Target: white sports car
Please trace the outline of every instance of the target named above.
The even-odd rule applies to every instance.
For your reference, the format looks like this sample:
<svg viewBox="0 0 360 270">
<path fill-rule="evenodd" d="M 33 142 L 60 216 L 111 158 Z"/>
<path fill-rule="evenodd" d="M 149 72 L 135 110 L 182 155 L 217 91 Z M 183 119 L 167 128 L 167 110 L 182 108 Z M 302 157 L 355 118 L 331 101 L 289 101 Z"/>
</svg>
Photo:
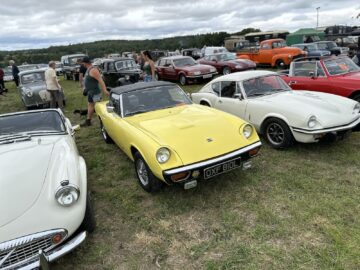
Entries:
<svg viewBox="0 0 360 270">
<path fill-rule="evenodd" d="M 87 232 L 93 232 L 95 224 L 87 191 L 87 184 L 86 165 L 84 160 L 79 154 L 73 137 L 76 127 L 72 127 L 70 121 L 64 116 L 60 110 L 48 109 L 13 113 L 0 115 L 0 259 L 0 269 L 31 269 L 40 267 L 46 269 L 48 263 L 64 255 L 79 245 L 85 240 Z"/>
<path fill-rule="evenodd" d="M 236 115 L 254 125 L 259 133 L 263 135 L 270 145 L 275 148 L 282 148 L 289 147 L 294 140 L 304 143 L 316 142 L 325 138 L 333 140 L 339 137 L 342 138 L 352 130 L 358 131 L 360 127 L 360 103 L 350 99 L 330 94 L 310 91 L 293 91 L 280 77 L 277 73 L 266 71 L 244 71 L 219 77 L 206 84 L 199 92 L 191 94 L 192 100 L 196 103 L 216 108 Z"/>
</svg>

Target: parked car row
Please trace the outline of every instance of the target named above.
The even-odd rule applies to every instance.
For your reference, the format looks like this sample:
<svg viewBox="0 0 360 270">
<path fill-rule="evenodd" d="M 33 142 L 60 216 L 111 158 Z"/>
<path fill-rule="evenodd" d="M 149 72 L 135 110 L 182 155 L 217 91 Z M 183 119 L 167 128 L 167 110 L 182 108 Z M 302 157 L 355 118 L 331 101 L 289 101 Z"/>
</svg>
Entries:
<svg viewBox="0 0 360 270">
<path fill-rule="evenodd" d="M 101 135 L 106 143 L 115 143 L 134 163 L 134 168 L 139 185 L 147 192 L 155 192 L 165 185 L 180 185 L 187 189 L 196 187 L 198 183 L 236 169 L 251 169 L 253 158 L 257 156 L 262 145 L 258 134 L 262 135 L 268 144 L 275 149 L 290 147 L 294 142 L 313 143 L 323 140 L 334 140 L 346 138 L 351 132 L 360 130 L 360 102 L 339 95 L 310 91 L 292 90 L 283 79 L 301 72 L 309 73 L 311 81 L 322 71 L 329 77 L 340 75 L 350 82 L 352 74 L 360 74 L 360 69 L 347 57 L 328 58 L 314 62 L 300 59 L 292 63 L 289 76 L 268 71 L 248 70 L 217 77 L 206 84 L 199 92 L 188 95 L 175 83 L 161 81 L 139 82 L 111 88 L 109 100 L 96 103 L 96 112 L 99 118 Z M 7 188 L 0 189 L 0 207 L 5 209 L 0 219 L 0 267 L 6 269 L 26 267 L 46 269 L 48 264 L 77 247 L 85 240 L 88 232 L 92 232 L 95 226 L 87 184 L 85 160 L 78 154 L 74 138 L 78 126 L 73 126 L 60 110 L 48 109 L 0 115 L 0 170 L 5 173 L 0 179 L 0 184 Z M 179 74 L 194 74 L 194 66 L 201 66 L 190 57 L 174 56 L 161 59 L 159 64 L 173 72 L 171 79 L 180 79 L 175 73 L 179 70 Z M 103 59 L 103 73 L 113 77 L 116 85 L 119 76 L 110 72 L 134 67 L 128 58 Z M 42 70 L 22 72 L 21 82 L 41 82 Z M 217 73 L 216 68 L 206 65 L 197 78 L 204 79 L 204 75 Z M 15 158 L 23 165 L 21 170 L 11 169 Z"/>
</svg>

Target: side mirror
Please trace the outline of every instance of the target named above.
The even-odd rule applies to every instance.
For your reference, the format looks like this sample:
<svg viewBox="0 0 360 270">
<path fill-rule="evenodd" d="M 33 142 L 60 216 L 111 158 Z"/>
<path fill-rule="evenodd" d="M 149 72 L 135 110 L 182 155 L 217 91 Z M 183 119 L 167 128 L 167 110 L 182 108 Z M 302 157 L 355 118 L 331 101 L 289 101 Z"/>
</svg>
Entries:
<svg viewBox="0 0 360 270">
<path fill-rule="evenodd" d="M 315 72 L 311 71 L 310 73 L 309 71 L 309 76 L 313 79 L 315 79 Z"/>
<path fill-rule="evenodd" d="M 74 125 L 76 126 L 72 126 L 72 130 L 75 131 L 79 131 L 80 129 L 80 125 Z"/>
<path fill-rule="evenodd" d="M 243 98 L 241 93 L 236 93 L 235 95 L 234 93 L 234 98 L 236 98 L 240 100 L 244 99 Z"/>
<path fill-rule="evenodd" d="M 106 108 L 108 113 L 113 113 L 114 111 L 114 106 L 112 106 L 108 104 L 107 103 Z"/>
</svg>

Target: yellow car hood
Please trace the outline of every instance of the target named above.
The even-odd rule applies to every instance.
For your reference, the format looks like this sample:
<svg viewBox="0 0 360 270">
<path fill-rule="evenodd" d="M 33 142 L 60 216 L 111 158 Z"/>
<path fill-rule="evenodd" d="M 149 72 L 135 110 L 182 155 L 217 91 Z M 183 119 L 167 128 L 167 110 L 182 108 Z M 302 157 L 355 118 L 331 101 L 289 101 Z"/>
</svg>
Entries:
<svg viewBox="0 0 360 270">
<path fill-rule="evenodd" d="M 184 165 L 185 165 L 222 155 L 248 145 L 259 140 L 256 134 L 251 141 L 246 139 L 239 131 L 241 125 L 246 122 L 222 112 L 199 105 L 186 105 L 182 106 L 140 114 L 125 118 L 129 123 L 151 137 L 162 146 L 166 146 L 177 153 Z"/>
</svg>

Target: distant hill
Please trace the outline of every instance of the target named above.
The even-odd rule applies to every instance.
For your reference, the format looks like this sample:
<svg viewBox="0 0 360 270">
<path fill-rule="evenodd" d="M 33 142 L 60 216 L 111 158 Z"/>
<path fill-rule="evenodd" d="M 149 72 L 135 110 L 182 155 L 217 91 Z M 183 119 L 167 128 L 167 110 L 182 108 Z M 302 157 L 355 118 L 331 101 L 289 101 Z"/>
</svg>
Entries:
<svg viewBox="0 0 360 270">
<path fill-rule="evenodd" d="M 173 51 L 177 49 L 196 47 L 197 48 L 201 48 L 205 45 L 210 46 L 222 46 L 226 37 L 235 34 L 247 34 L 245 33 L 260 31 L 259 29 L 248 28 L 236 33 L 218 32 L 203 34 L 173 37 L 169 38 L 146 40 L 105 40 L 86 43 L 74 44 L 63 46 L 54 46 L 44 49 L 37 49 L 13 51 L 0 51 L 0 65 L 7 65 L 10 59 L 14 59 L 18 64 L 26 62 L 29 63 L 46 63 L 50 60 L 59 60 L 62 55 L 70 54 L 79 52 L 86 53 L 92 58 L 101 57 L 110 53 L 120 53 L 126 51 L 134 51 L 138 52 L 142 50 L 153 50 L 157 49 L 162 50 L 168 50 Z"/>
</svg>

